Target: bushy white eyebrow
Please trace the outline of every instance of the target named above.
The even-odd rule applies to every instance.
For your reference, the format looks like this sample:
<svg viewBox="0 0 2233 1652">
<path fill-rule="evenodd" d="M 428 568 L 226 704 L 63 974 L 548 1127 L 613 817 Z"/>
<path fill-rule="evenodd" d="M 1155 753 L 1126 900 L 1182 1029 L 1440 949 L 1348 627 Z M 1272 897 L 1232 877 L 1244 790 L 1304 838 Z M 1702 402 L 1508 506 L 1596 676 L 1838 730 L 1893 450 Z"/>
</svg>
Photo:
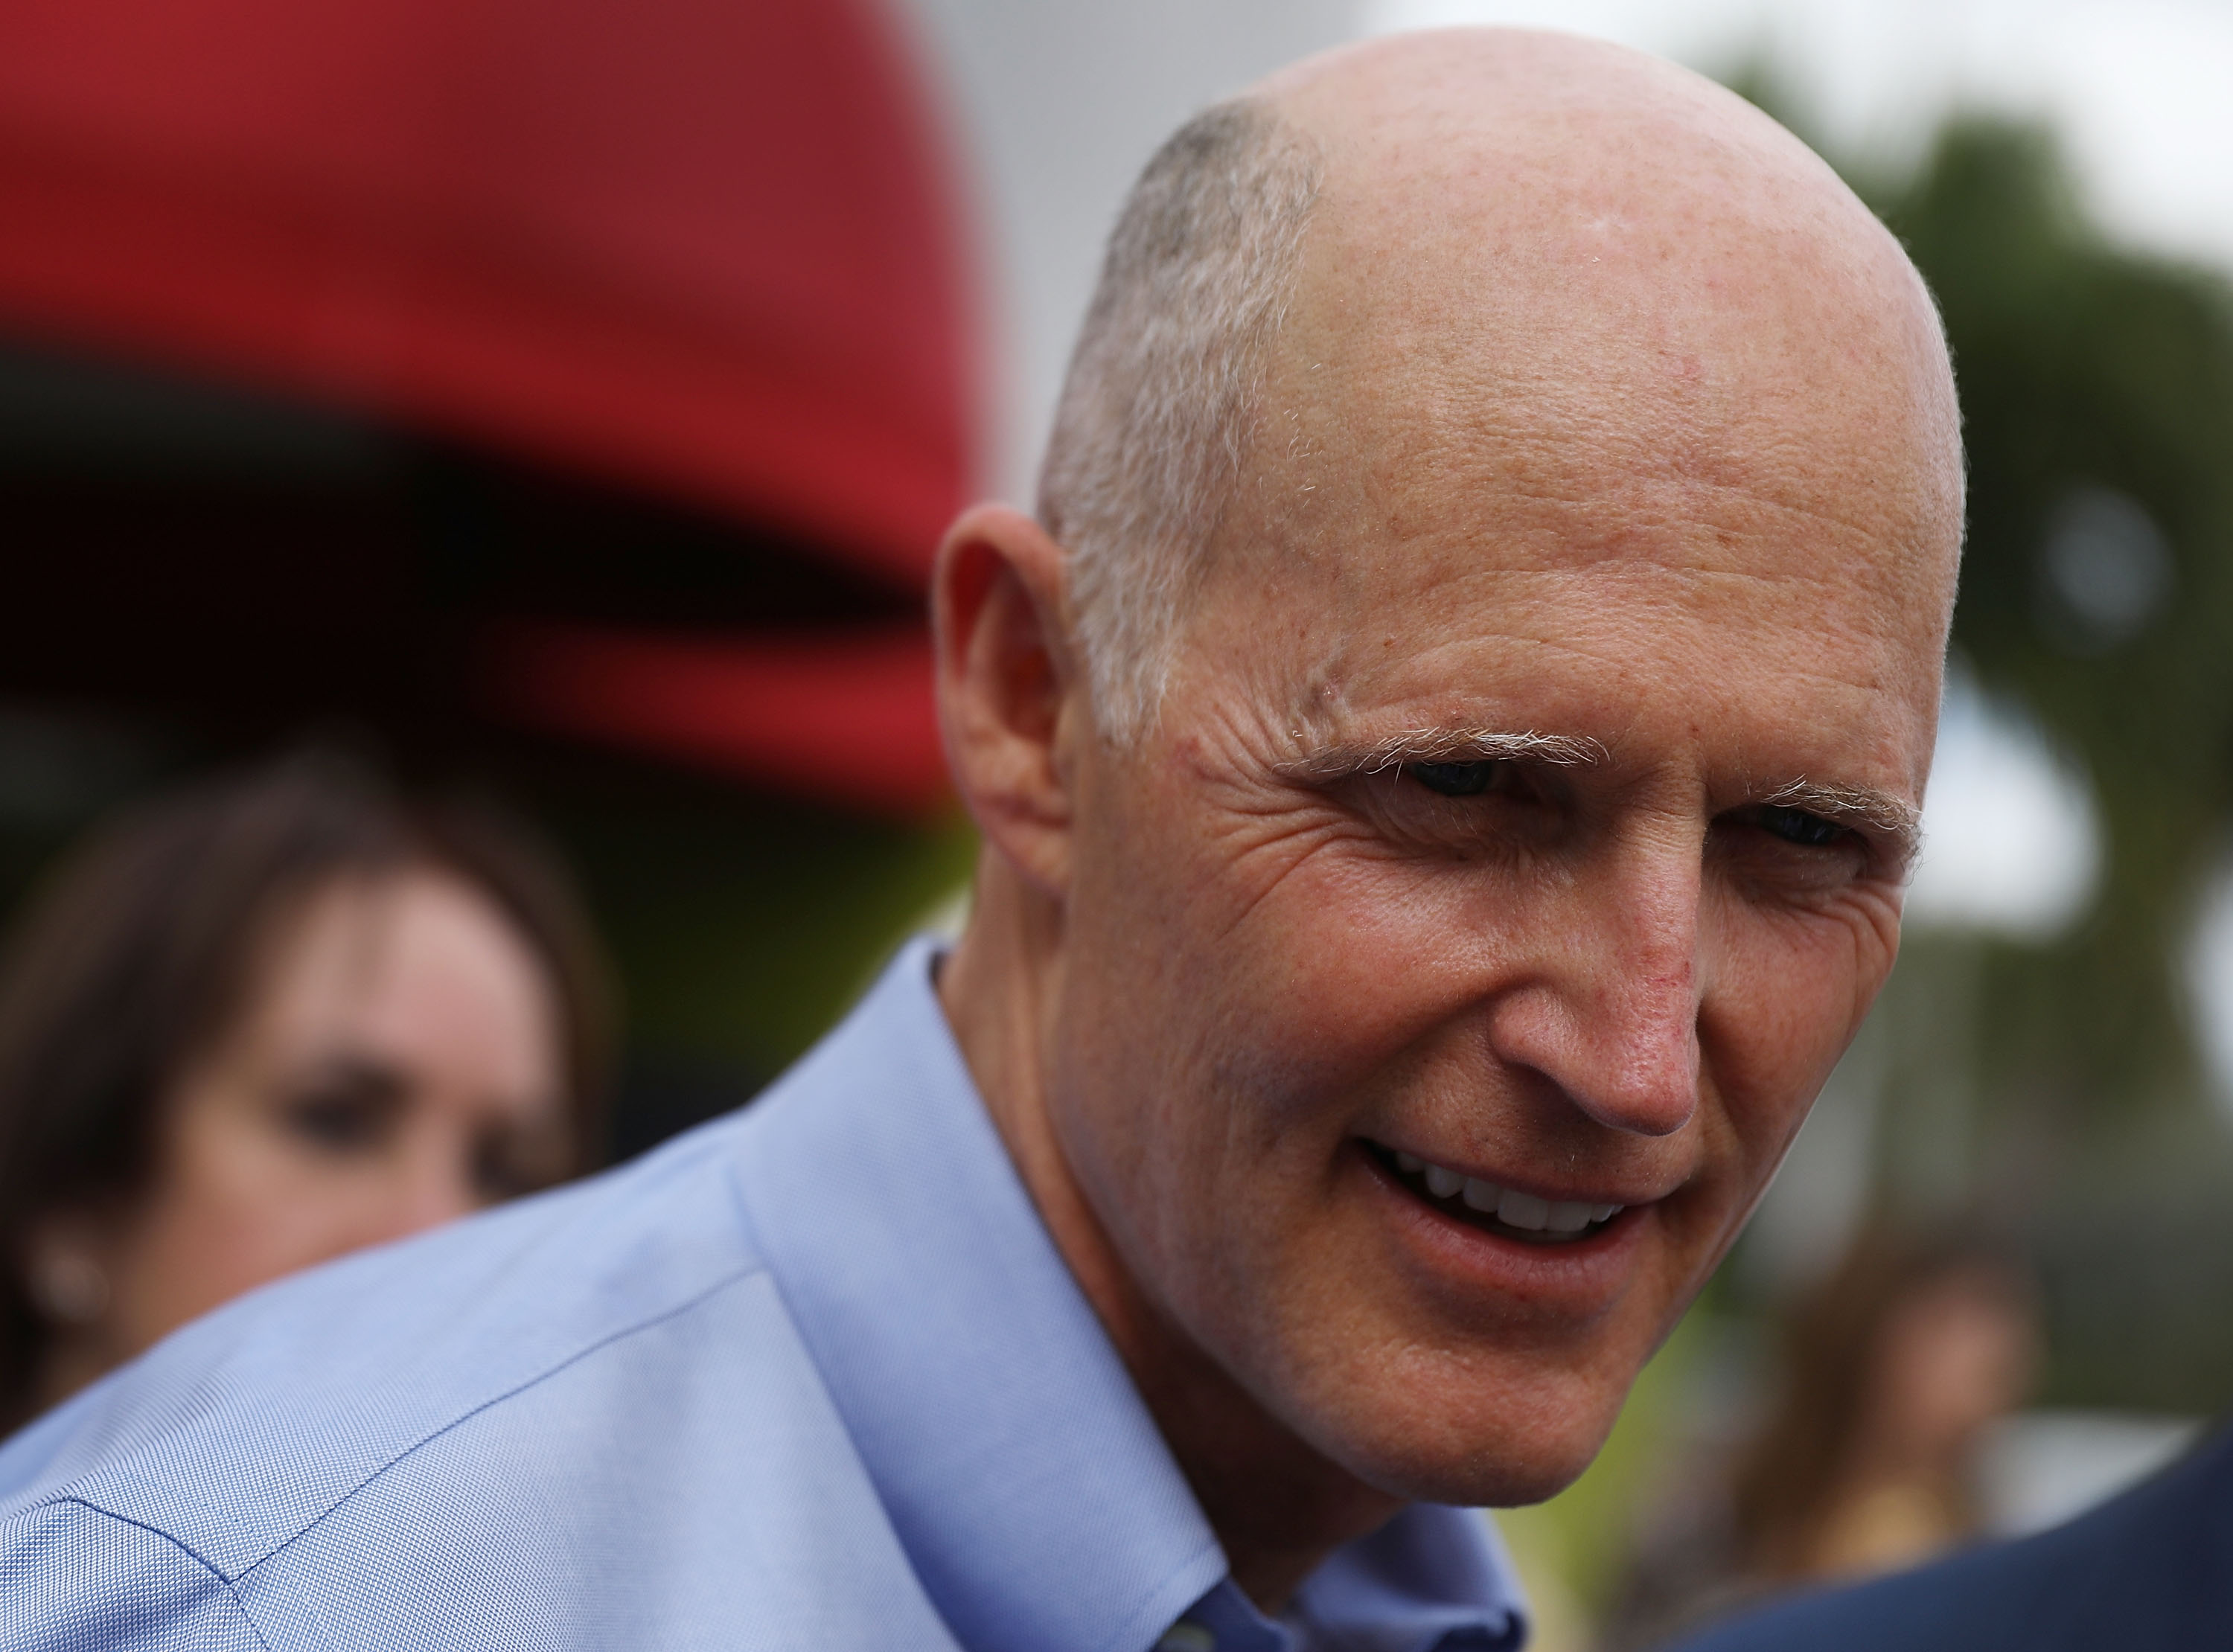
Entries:
<svg viewBox="0 0 2233 1652">
<path fill-rule="evenodd" d="M 1396 770 L 1408 764 L 1514 760 L 1560 767 L 1591 766 L 1610 760 L 1605 746 L 1593 738 L 1527 731 L 1515 732 L 1475 727 L 1436 727 L 1406 731 L 1364 745 L 1327 745 L 1281 765 L 1281 772 L 1301 781 L 1321 784 Z M 1813 782 L 1801 777 L 1778 785 L 1758 798 L 1758 806 L 1798 809 L 1832 823 L 1864 829 L 1880 839 L 1886 859 L 1901 872 L 1912 862 L 1921 843 L 1920 810 L 1902 800 L 1876 790 Z"/>
<path fill-rule="evenodd" d="M 1606 760 L 1606 750 L 1595 739 L 1529 731 L 1514 732 L 1472 727 L 1418 729 L 1400 732 L 1362 746 L 1328 746 L 1282 765 L 1283 771 L 1297 778 L 1322 782 L 1388 771 L 1407 764 L 1519 760 L 1563 767 L 1593 764 Z"/>
<path fill-rule="evenodd" d="M 1893 860 L 1903 868 L 1912 861 L 1921 844 L 1921 810 L 1899 799 L 1877 790 L 1811 782 L 1802 778 L 1782 784 L 1761 800 L 1763 806 L 1797 809 L 1832 823 L 1865 827 L 1884 838 Z"/>
</svg>

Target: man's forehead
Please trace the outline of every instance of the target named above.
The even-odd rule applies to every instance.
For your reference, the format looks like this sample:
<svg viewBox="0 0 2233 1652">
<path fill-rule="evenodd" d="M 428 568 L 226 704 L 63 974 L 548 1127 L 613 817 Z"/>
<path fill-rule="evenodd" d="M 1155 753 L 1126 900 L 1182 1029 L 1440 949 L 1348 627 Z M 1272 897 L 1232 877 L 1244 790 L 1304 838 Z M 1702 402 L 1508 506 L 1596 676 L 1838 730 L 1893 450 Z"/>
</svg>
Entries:
<svg viewBox="0 0 2233 1652">
<path fill-rule="evenodd" d="M 1699 519 L 1671 507 L 1661 519 L 1617 527 L 1621 515 L 1491 491 L 1492 504 L 1456 506 L 1440 520 L 1427 507 L 1347 515 L 1357 532 L 1328 536 L 1306 555 L 1272 547 L 1226 563 L 1206 594 L 1198 661 L 1247 675 L 1247 697 L 1267 706 L 1306 747 L 1351 754 L 1452 730 L 1491 729 L 1583 742 L 1618 767 L 1631 751 L 1695 746 L 1724 774 L 1842 785 L 1884 797 L 1918 798 L 1927 762 L 1941 649 L 1936 594 L 1886 589 L 1858 530 L 1756 512 Z"/>
<path fill-rule="evenodd" d="M 1725 768 L 1919 797 L 1951 595 L 1961 515 L 1958 424 L 1936 315 L 1898 246 L 1819 160 L 1755 110 L 1682 70 L 1582 42 L 1461 37 L 1442 49 L 1344 55 L 1323 81 L 1271 86 L 1274 103 L 1321 147 L 1324 173 L 1257 407 L 1240 491 L 1222 517 L 1208 563 L 1221 670 L 1245 672 L 1324 736 L 1335 712 L 1374 712 L 1342 740 L 1466 725 L 1598 740 L 1617 754 L 1628 712 L 1725 729 Z"/>
<path fill-rule="evenodd" d="M 1275 472 L 1317 459 L 1338 461 L 1391 488 L 1423 471 L 1465 470 L 1476 483 L 1581 505 L 1633 489 L 1723 491 L 1760 507 L 1835 517 L 1858 505 L 1945 528 L 1958 503 L 1958 449 L 1928 315 L 1878 302 L 1873 324 L 1857 317 L 1858 294 L 1831 302 L 1798 274 L 1769 280 L 1756 267 L 1773 254 L 1612 271 L 1572 250 L 1523 261 L 1462 245 L 1364 258 L 1345 242 L 1338 201 L 1305 243 L 1299 290 L 1269 364 L 1255 462 Z"/>
<path fill-rule="evenodd" d="M 1589 257 L 1658 262 L 1748 224 L 1784 239 L 1787 257 L 1878 262 L 1890 239 L 1822 161 L 1756 107 L 1700 76 L 1660 60 L 1601 42 L 1522 31 L 1464 30 L 1338 53 L 1267 81 L 1257 94 L 1322 157 L 1319 196 L 1358 228 L 1357 242 L 1397 247 L 1455 242 L 1515 259 L 1578 246 Z"/>
<path fill-rule="evenodd" d="M 1494 303 L 1436 298 L 1456 316 L 1447 324 L 1339 270 L 1325 285 L 1305 286 L 1268 374 L 1247 484 L 1220 543 L 1252 580 L 1318 591 L 1329 627 L 1376 626 L 1373 605 L 1431 590 L 1481 605 L 1537 589 L 1515 576 L 1540 573 L 1588 582 L 1609 600 L 1638 595 L 1697 614 L 1761 622 L 1788 610 L 1820 618 L 1917 660 L 1935 660 L 1944 638 L 1959 527 L 1959 473 L 1917 374 L 1862 360 L 1833 339 L 1783 335 L 1766 319 L 1748 335 L 1742 315 L 1689 328 L 1676 311 L 1702 307 L 1689 292 L 1670 294 L 1666 315 L 1637 320 L 1610 303 L 1583 317 L 1548 289 Z"/>
<path fill-rule="evenodd" d="M 1712 522 L 1784 513 L 1797 540 L 1858 527 L 1875 557 L 1909 549 L 1942 572 L 1959 530 L 1958 435 L 1943 348 L 1927 297 L 1898 245 L 1820 160 L 1751 107 L 1683 70 L 1590 42 L 1464 32 L 1429 52 L 1348 54 L 1322 78 L 1272 86 L 1286 113 L 1308 126 L 1325 158 L 1295 294 L 1273 352 L 1251 466 L 1268 485 L 1260 503 L 1298 529 L 1347 504 L 1393 528 L 1467 493 L 1538 502 L 1539 551 L 1559 556 L 1650 553 L 1637 530 L 1669 513 Z"/>
<path fill-rule="evenodd" d="M 1324 629 L 1368 631 L 1406 608 L 1510 614 L 1518 624 L 1548 595 L 1585 587 L 1592 602 L 1738 624 L 1820 623 L 1911 654 L 1937 657 L 1949 612 L 1959 505 L 1916 461 L 1911 443 L 1883 440 L 1868 422 L 1841 430 L 1836 408 L 1815 421 L 1699 414 L 1678 394 L 1655 406 L 1637 397 L 1577 398 L 1569 387 L 1490 390 L 1430 366 L 1355 377 L 1329 361 L 1290 399 L 1271 401 L 1254 466 L 1215 556 L 1250 587 L 1307 595 Z M 1291 388 L 1274 373 L 1274 396 Z"/>
<path fill-rule="evenodd" d="M 1310 702 L 1331 707 L 1387 707 L 1390 715 L 1465 720 L 1488 706 L 1507 718 L 1518 694 L 1559 726 L 1606 738 L 1606 727 L 1577 728 L 1559 701 L 1570 688 L 1594 705 L 1611 695 L 1614 714 L 1670 683 L 1684 683 L 1702 717 L 1749 698 L 1901 696 L 1937 680 L 1937 649 L 1917 647 L 1901 612 L 1838 580 L 1813 581 L 1785 574 L 1702 576 L 1695 569 L 1635 562 L 1536 569 L 1486 569 L 1451 578 L 1409 577 L 1401 554 L 1371 565 L 1347 557 L 1270 601 L 1253 600 L 1241 582 L 1210 592 L 1212 609 L 1242 633 L 1229 640 L 1236 650 L 1255 637 L 1265 661 Z"/>
</svg>

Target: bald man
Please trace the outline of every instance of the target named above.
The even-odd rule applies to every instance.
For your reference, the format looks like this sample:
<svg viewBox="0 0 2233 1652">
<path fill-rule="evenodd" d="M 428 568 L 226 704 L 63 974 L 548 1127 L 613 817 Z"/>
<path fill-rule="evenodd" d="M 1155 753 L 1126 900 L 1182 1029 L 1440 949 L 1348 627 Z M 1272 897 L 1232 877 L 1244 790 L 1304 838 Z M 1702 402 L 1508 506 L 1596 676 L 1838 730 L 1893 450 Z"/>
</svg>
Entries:
<svg viewBox="0 0 2233 1652">
<path fill-rule="evenodd" d="M 1963 506 L 1956 402 L 1931 302 L 1896 244 L 1815 157 L 1741 101 L 1665 63 L 1565 37 L 1483 31 L 1401 37 L 1314 59 L 1189 123 L 1150 164 L 1117 224 L 1050 443 L 1038 512 L 978 507 L 951 529 L 935 573 L 939 701 L 954 779 L 984 835 L 973 915 L 955 947 L 908 946 L 850 1018 L 754 1109 L 602 1180 L 285 1285 L 192 1328 L 1 1455 L 6 1643 L 58 1648 L 518 1646 L 1106 1649 L 1517 1646 L 1525 1624 L 1481 1506 L 1546 1497 L 1591 1460 L 1637 1372 L 1726 1250 L 1889 971 L 1933 735 Z"/>
</svg>

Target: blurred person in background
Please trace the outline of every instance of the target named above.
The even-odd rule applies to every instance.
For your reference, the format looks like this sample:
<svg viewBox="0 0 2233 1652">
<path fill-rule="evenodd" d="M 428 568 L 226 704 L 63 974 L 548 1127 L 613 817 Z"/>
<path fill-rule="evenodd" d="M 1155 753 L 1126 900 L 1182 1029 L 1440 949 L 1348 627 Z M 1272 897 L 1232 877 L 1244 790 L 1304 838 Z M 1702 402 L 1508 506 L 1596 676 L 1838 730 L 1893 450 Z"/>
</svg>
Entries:
<svg viewBox="0 0 2233 1652">
<path fill-rule="evenodd" d="M 1906 1232 L 1880 1223 L 1865 1230 L 1839 1267 L 1786 1318 L 1781 1390 L 1774 1410 L 1738 1460 L 1719 1509 L 1711 1496 L 1678 1499 L 1647 1539 L 1610 1642 L 1618 1648 L 1644 1647 L 1775 1589 L 1890 1571 L 1918 1564 L 1980 1534 L 1982 1518 L 1975 1483 L 1977 1454 L 1990 1426 L 2021 1405 L 2032 1384 L 2040 1343 L 2034 1286 L 2021 1265 L 1988 1239 L 1959 1225 Z"/>
<path fill-rule="evenodd" d="M 1683 1643 L 1683 1652 L 2094 1652 L 2102 1648 L 2223 1649 L 2233 1642 L 2233 1431 L 2221 1429 L 2214 1439 L 2158 1476 L 2066 1524 L 2019 1540 L 1977 1546 L 1917 1570 L 1777 1603 Z"/>
<path fill-rule="evenodd" d="M 234 1295 L 314 1263 L 433 1226 L 580 1173 L 599 1157 L 608 1013 L 587 927 L 557 863 L 518 825 L 480 806 L 407 801 L 361 765 L 311 751 L 166 797 L 102 830 L 67 861 L 18 923 L 0 971 L 0 1423 L 17 1426 Z"/>
<path fill-rule="evenodd" d="M 1776 1412 L 1748 1454 L 1737 1474 L 1734 1512 L 1744 1571 L 1765 1582 L 1847 1578 L 1916 1564 L 1979 1533 L 1982 1518 L 1975 1483 L 1977 1453 L 1990 1426 L 2023 1402 L 2034 1381 L 2040 1343 L 2034 1288 L 2019 1264 L 1989 1242 L 1959 1229 L 1909 1236 L 1878 1229 L 1866 1233 L 1839 1269 L 1788 1323 L 1786 1386 Z"/>
</svg>

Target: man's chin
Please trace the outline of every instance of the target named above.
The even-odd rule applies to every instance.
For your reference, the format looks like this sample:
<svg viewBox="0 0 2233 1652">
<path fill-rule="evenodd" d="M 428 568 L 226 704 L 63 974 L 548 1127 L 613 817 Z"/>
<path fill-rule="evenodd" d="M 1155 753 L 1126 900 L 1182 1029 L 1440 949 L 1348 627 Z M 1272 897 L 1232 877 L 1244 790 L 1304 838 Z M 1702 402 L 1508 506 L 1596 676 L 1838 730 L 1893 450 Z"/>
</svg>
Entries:
<svg viewBox="0 0 2233 1652">
<path fill-rule="evenodd" d="M 1343 1417 L 1331 1428 L 1311 1429 L 1323 1451 L 1372 1488 L 1403 1500 L 1485 1507 L 1516 1506 L 1544 1501 L 1571 1485 L 1597 1456 L 1618 1415 L 1625 1385 L 1618 1393 L 1574 1392 L 1577 1383 L 1552 1376 L 1529 1392 L 1499 1385 L 1501 1392 L 1454 1407 L 1433 1392 L 1377 1395 L 1389 1402 L 1374 1407 L 1371 1415 Z"/>
<path fill-rule="evenodd" d="M 1540 1503 L 1566 1489 L 1585 1470 L 1603 1442 L 1599 1434 L 1585 1443 L 1531 1441 L 1523 1446 L 1505 1440 L 1484 1444 L 1455 1460 L 1416 1456 L 1385 1465 L 1385 1472 L 1364 1476 L 1377 1489 L 1404 1500 L 1473 1507 L 1509 1507 Z"/>
</svg>

